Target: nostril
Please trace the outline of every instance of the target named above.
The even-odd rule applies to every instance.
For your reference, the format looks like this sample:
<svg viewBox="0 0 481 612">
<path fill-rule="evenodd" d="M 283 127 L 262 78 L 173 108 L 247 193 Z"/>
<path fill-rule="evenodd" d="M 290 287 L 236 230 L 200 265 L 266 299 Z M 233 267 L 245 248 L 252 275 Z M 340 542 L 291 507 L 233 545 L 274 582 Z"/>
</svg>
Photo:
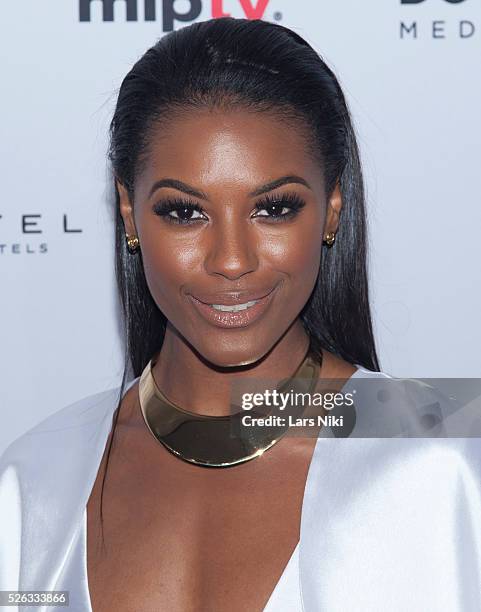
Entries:
<svg viewBox="0 0 481 612">
<path fill-rule="evenodd" d="M 204 267 L 211 274 L 215 273 L 223 275 L 231 280 L 235 280 L 247 273 L 257 270 L 258 266 L 258 258 L 256 254 L 253 250 L 248 248 L 239 249 L 235 249 L 226 248 L 219 244 L 214 252 L 210 254 L 205 258 Z"/>
</svg>

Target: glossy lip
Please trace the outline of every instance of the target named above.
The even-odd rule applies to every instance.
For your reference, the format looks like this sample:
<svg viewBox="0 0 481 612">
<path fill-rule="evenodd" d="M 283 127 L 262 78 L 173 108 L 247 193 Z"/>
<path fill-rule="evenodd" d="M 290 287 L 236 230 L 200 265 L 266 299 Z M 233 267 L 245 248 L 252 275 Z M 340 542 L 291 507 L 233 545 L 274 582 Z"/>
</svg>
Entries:
<svg viewBox="0 0 481 612">
<path fill-rule="evenodd" d="M 189 295 L 199 302 L 211 306 L 212 304 L 229 306 L 241 304 L 251 301 L 262 299 L 271 293 L 277 286 L 272 289 L 257 291 L 258 292 L 248 291 L 235 291 L 212 294 L 204 294 L 200 296 Z"/>
<path fill-rule="evenodd" d="M 241 304 L 255 299 L 259 300 L 256 304 L 244 310 L 237 312 L 229 312 L 217 310 L 210 305 L 199 300 L 195 297 L 189 294 L 188 296 L 200 314 L 210 323 L 217 327 L 226 328 L 231 328 L 246 327 L 259 319 L 265 312 L 272 300 L 279 286 L 277 285 L 268 294 L 261 298 L 251 297 L 255 294 L 238 293 L 222 294 L 226 297 L 219 296 L 215 299 L 223 300 L 218 302 L 212 302 L 216 304 L 230 305 Z M 240 297 L 234 301 L 231 300 L 234 295 Z M 227 301 L 227 295 L 230 295 L 231 301 Z"/>
</svg>

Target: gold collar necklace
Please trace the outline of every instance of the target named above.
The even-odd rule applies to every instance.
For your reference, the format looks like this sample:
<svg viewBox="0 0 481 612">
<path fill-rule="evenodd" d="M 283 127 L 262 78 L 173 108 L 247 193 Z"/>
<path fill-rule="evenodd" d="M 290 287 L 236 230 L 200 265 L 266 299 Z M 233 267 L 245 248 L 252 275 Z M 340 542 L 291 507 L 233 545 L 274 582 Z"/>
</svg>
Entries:
<svg viewBox="0 0 481 612">
<path fill-rule="evenodd" d="M 301 416 L 305 408 L 302 401 L 300 406 L 289 404 L 281 411 L 274 407 L 262 405 L 248 411 L 244 409 L 225 416 L 214 416 L 198 414 L 179 407 L 166 398 L 157 386 L 152 373 L 152 366 L 156 363 L 151 359 L 141 374 L 139 385 L 139 397 L 142 414 L 149 431 L 163 446 L 180 459 L 202 467 L 229 467 L 252 460 L 277 443 L 289 430 L 290 417 L 295 418 Z M 312 393 L 319 378 L 320 364 L 311 354 L 310 345 L 307 353 L 293 375 L 277 388 L 277 392 L 291 393 Z M 283 424 L 279 424 L 279 418 L 273 426 L 260 425 L 246 426 L 242 424 L 242 420 L 246 415 L 263 418 L 272 414 L 283 416 Z M 234 409 L 239 406 L 230 405 Z"/>
</svg>

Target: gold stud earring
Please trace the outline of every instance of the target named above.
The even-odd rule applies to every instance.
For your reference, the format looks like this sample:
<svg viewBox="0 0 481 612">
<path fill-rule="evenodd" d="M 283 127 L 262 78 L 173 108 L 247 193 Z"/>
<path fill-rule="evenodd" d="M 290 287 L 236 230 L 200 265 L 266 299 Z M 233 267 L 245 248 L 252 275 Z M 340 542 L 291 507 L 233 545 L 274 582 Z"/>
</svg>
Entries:
<svg viewBox="0 0 481 612">
<path fill-rule="evenodd" d="M 130 235 L 126 234 L 128 248 L 129 252 L 133 254 L 134 253 L 139 249 L 139 241 L 138 237 L 134 235 Z"/>
<path fill-rule="evenodd" d="M 326 236 L 325 240 L 324 241 L 325 243 L 329 248 L 330 246 L 331 248 L 335 241 L 336 235 L 334 232 L 329 232 Z"/>
</svg>

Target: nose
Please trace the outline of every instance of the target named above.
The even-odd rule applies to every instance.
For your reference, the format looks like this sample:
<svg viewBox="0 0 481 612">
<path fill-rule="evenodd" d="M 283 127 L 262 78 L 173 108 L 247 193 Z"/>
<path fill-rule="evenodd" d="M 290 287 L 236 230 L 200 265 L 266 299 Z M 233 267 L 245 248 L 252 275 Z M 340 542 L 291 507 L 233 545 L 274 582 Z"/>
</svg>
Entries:
<svg viewBox="0 0 481 612">
<path fill-rule="evenodd" d="M 243 219 L 236 220 L 231 218 L 218 223 L 210 228 L 208 239 L 209 243 L 204 263 L 204 267 L 209 274 L 219 274 L 229 279 L 234 280 L 248 273 L 256 270 L 258 266 L 257 242 L 254 233 L 254 229 L 249 227 Z"/>
</svg>

